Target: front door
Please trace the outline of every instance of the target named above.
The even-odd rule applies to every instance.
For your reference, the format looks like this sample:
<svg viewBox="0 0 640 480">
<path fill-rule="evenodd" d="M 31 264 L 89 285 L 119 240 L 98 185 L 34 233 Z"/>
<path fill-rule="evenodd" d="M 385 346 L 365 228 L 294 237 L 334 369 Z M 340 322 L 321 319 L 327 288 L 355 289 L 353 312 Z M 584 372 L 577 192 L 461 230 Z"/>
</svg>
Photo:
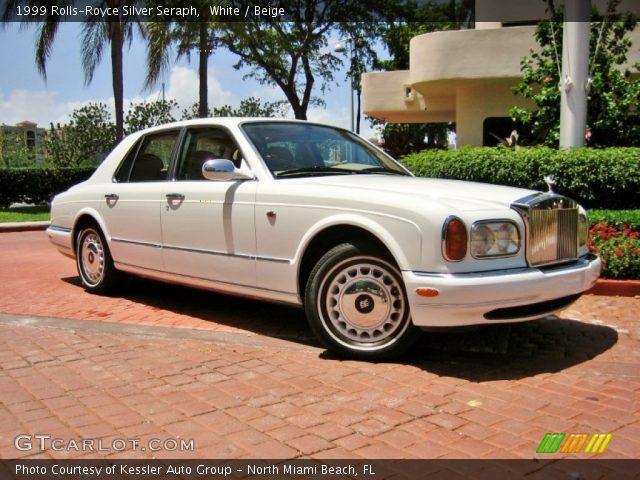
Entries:
<svg viewBox="0 0 640 480">
<path fill-rule="evenodd" d="M 254 209 L 256 181 L 207 181 L 202 174 L 202 165 L 207 159 L 225 158 L 236 162 L 239 168 L 242 161 L 235 143 L 230 135 L 224 129 L 212 127 L 187 129 L 175 169 L 175 181 L 168 182 L 163 189 L 161 215 L 164 266 L 167 272 L 183 275 L 189 277 L 239 285 L 255 286 L 255 238 Z"/>
</svg>

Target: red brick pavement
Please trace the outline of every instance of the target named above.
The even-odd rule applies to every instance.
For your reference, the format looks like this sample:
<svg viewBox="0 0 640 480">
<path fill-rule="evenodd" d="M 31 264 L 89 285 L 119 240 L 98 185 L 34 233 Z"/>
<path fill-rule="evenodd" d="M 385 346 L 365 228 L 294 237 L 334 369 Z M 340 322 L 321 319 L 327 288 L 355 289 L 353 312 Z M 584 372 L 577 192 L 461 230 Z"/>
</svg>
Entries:
<svg viewBox="0 0 640 480">
<path fill-rule="evenodd" d="M 509 326 L 431 333 L 411 355 L 395 363 L 371 363 L 336 360 L 314 345 L 300 311 L 138 280 L 120 297 L 103 298 L 87 294 L 78 286 L 73 262 L 55 253 L 42 232 L 0 234 L 0 312 L 95 321 L 50 323 L 33 319 L 28 326 L 0 314 L 0 459 L 24 456 L 79 457 L 78 452 L 16 451 L 13 442 L 18 433 L 47 433 L 65 439 L 101 438 L 107 446 L 110 440 L 140 438 L 143 445 L 149 438 L 193 438 L 196 449 L 181 456 L 220 458 L 362 457 L 371 458 L 532 458 L 545 432 L 612 432 L 614 437 L 601 458 L 640 458 L 640 386 L 637 314 L 639 299 L 586 296 L 557 318 Z M 127 451 L 86 452 L 85 456 L 135 457 L 178 456 L 176 452 Z M 178 326 L 205 330 L 200 338 L 185 338 L 186 330 L 162 328 Z M 106 322 L 123 323 L 107 332 L 95 330 Z M 154 325 L 148 331 L 138 325 Z"/>
</svg>

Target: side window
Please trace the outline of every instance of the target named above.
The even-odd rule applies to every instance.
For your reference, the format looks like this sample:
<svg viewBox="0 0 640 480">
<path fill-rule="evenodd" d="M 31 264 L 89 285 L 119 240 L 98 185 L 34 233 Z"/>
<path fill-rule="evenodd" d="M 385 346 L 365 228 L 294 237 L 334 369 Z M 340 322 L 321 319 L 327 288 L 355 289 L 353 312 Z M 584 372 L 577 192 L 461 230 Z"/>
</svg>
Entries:
<svg viewBox="0 0 640 480">
<path fill-rule="evenodd" d="M 172 154 L 179 132 L 180 131 L 169 131 L 145 136 L 142 141 L 134 146 L 121 165 L 115 177 L 116 182 L 142 182 L 161 181 L 166 179 L 168 169 L 171 159 Z"/>
<path fill-rule="evenodd" d="M 120 183 L 127 182 L 131 171 L 131 167 L 138 151 L 142 140 L 138 140 L 134 145 L 127 154 L 125 158 L 121 163 L 114 177 L 114 182 Z"/>
<path fill-rule="evenodd" d="M 217 128 L 199 128 L 197 129 L 190 129 L 187 133 L 179 159 L 176 177 L 177 180 L 184 180 L 191 181 L 206 180 L 202 174 L 202 167 L 205 161 L 212 159 L 226 159 L 232 161 L 238 169 L 242 160 L 240 152 L 230 134 L 224 130 Z"/>
</svg>

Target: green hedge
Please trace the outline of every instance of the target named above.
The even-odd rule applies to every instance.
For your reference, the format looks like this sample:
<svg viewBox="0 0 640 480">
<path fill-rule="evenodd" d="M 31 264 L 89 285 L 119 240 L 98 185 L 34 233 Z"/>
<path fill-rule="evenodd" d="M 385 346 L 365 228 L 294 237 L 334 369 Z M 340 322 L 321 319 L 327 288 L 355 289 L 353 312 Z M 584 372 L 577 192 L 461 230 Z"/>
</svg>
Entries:
<svg viewBox="0 0 640 480">
<path fill-rule="evenodd" d="M 0 207 L 5 208 L 12 203 L 25 203 L 40 204 L 48 202 L 58 193 L 66 190 L 73 185 L 90 178 L 96 167 L 77 167 L 67 168 L 45 167 L 30 167 L 28 168 L 6 168 L 0 169 Z"/>
<path fill-rule="evenodd" d="M 557 150 L 545 147 L 534 147 L 513 149 L 502 147 L 465 147 L 455 150 L 428 150 L 406 156 L 401 161 L 418 176 L 467 180 L 506 185 L 547 191 L 543 176 L 551 174 L 556 178 L 556 191 L 575 199 L 587 208 L 614 209 L 640 209 L 640 148 L 618 148 L 596 149 L 586 148 L 563 150 Z"/>
</svg>

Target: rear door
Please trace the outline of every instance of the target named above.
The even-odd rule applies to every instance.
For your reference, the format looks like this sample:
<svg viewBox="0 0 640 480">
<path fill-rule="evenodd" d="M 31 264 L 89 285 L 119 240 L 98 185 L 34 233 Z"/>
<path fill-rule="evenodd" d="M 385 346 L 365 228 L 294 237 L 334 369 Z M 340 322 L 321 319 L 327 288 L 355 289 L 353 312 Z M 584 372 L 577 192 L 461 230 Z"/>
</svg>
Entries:
<svg viewBox="0 0 640 480">
<path fill-rule="evenodd" d="M 163 270 L 161 247 L 162 241 L 160 218 L 162 191 L 168 175 L 168 171 L 180 131 L 175 129 L 146 135 L 134 146 L 120 166 L 114 177 L 114 183 L 106 188 L 101 212 L 107 227 L 111 251 L 115 262 L 148 269 Z"/>
</svg>

